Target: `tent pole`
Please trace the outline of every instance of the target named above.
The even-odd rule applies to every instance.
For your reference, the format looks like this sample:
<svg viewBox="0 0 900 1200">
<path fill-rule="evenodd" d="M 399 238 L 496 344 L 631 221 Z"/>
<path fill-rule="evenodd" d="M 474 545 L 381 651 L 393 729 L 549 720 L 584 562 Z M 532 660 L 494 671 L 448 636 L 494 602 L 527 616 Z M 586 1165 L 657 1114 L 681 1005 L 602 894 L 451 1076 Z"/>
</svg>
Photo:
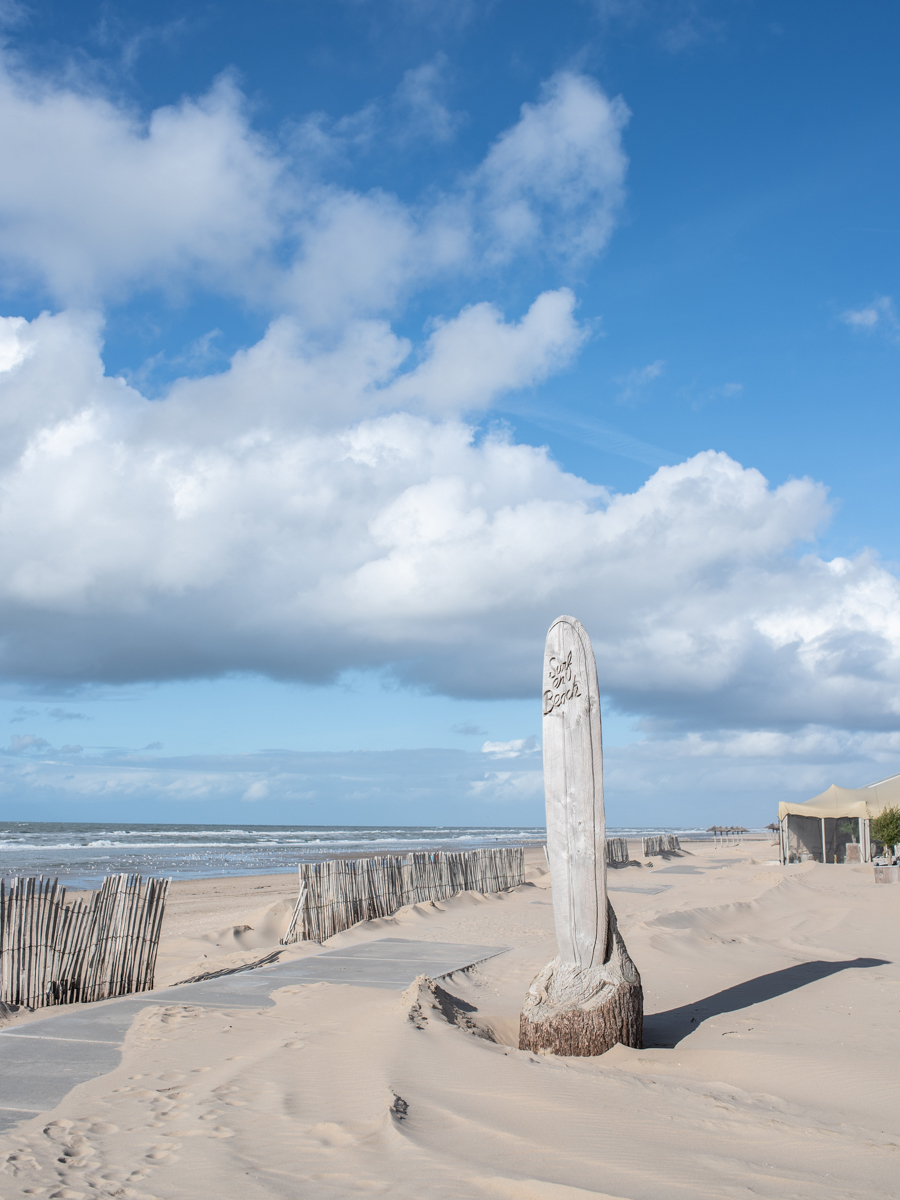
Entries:
<svg viewBox="0 0 900 1200">
<path fill-rule="evenodd" d="M 825 820 L 824 816 L 821 820 L 821 836 L 822 844 L 823 864 L 825 864 L 827 860 L 826 855 Z"/>
</svg>

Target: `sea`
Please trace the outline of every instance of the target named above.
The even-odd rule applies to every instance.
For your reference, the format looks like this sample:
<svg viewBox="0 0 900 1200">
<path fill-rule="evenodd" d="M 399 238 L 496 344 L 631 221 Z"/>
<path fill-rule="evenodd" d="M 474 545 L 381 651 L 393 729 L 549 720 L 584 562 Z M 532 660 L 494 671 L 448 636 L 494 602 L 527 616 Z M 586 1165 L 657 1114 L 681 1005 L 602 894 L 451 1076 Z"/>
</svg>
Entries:
<svg viewBox="0 0 900 1200">
<path fill-rule="evenodd" d="M 183 879 L 294 872 L 299 862 L 346 856 L 403 853 L 420 850 L 455 850 L 544 843 L 546 836 L 544 827 L 507 827 L 254 825 L 10 822 L 0 824 L 0 876 L 6 879 L 17 876 L 39 876 L 56 878 L 70 888 L 96 888 L 108 874 L 127 873 Z M 652 829 L 607 828 L 607 836 L 639 837 L 648 833 L 671 832 L 683 837 L 707 838 L 705 830 L 657 826 Z"/>
</svg>

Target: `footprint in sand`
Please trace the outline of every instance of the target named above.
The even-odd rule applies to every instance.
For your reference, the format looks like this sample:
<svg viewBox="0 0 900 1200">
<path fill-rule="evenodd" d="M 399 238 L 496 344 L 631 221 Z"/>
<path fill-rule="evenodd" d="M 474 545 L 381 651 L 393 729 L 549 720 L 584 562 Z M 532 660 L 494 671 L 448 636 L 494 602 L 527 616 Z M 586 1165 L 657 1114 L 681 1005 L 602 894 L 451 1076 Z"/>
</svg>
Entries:
<svg viewBox="0 0 900 1200">
<path fill-rule="evenodd" d="M 27 1171 L 40 1170 L 40 1164 L 31 1152 L 24 1147 L 8 1154 L 0 1170 L 10 1173 L 15 1177 Z"/>
</svg>

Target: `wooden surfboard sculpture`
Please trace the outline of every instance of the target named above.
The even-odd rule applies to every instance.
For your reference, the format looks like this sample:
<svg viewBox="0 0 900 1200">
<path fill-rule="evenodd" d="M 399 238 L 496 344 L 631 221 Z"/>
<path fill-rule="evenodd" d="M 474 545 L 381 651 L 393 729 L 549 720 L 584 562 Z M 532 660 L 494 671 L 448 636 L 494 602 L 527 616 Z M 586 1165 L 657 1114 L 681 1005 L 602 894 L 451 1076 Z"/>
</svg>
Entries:
<svg viewBox="0 0 900 1200">
<path fill-rule="evenodd" d="M 595 658 L 586 630 L 574 617 L 562 616 L 552 623 L 546 641 L 543 682 L 543 751 L 548 857 L 559 955 L 540 972 L 527 993 L 520 1019 L 520 1048 L 566 1055 L 599 1055 L 618 1043 L 638 1048 L 642 1045 L 643 998 L 640 977 L 621 938 L 607 893 L 600 706 Z"/>
</svg>

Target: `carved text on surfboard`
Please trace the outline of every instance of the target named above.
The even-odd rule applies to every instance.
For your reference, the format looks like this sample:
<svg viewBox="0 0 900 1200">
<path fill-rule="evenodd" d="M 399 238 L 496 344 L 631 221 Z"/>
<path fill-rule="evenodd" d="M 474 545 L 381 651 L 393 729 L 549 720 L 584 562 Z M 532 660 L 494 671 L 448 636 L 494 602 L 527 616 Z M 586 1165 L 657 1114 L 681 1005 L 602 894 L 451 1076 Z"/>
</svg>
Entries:
<svg viewBox="0 0 900 1200">
<path fill-rule="evenodd" d="M 562 707 L 569 700 L 582 695 L 578 679 L 572 669 L 572 651 L 570 650 L 565 658 L 550 657 L 548 661 L 549 688 L 543 691 L 543 715 L 548 715 L 558 708 Z"/>
</svg>

